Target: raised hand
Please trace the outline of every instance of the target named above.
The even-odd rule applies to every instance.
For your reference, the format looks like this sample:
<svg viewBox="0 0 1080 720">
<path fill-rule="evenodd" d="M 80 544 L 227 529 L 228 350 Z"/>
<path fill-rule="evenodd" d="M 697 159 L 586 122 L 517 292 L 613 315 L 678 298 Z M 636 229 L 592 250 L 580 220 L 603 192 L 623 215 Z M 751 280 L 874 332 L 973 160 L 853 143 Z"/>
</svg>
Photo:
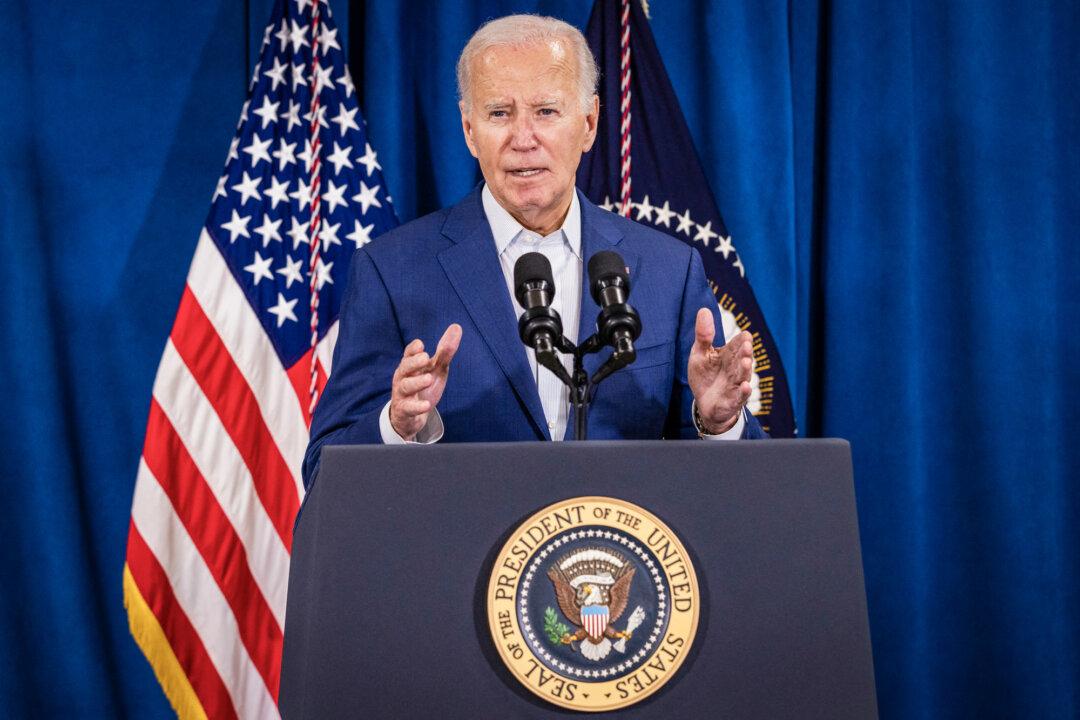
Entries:
<svg viewBox="0 0 1080 720">
<path fill-rule="evenodd" d="M 741 331 L 722 347 L 713 347 L 715 328 L 712 313 L 706 308 L 701 308 L 696 316 L 695 329 L 695 340 L 688 363 L 688 381 L 695 399 L 703 431 L 712 434 L 719 434 L 734 426 L 743 407 L 751 394 L 750 380 L 753 367 L 752 335 L 746 331 Z"/>
<path fill-rule="evenodd" d="M 460 344 L 462 333 L 461 326 L 455 323 L 449 326 L 438 343 L 434 357 L 425 352 L 423 342 L 416 338 L 405 348 L 402 359 L 393 376 L 389 413 L 391 425 L 404 440 L 413 440 L 417 434 L 426 424 L 430 413 L 439 402 L 446 386 L 450 363 Z"/>
</svg>

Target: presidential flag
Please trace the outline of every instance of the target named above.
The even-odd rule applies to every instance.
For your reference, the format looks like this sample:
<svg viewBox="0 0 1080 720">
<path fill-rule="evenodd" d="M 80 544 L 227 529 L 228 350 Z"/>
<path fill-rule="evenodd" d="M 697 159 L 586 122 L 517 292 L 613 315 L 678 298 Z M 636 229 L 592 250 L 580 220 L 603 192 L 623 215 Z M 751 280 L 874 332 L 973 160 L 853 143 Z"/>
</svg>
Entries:
<svg viewBox="0 0 1080 720">
<path fill-rule="evenodd" d="M 200 233 L 176 317 L 158 368 L 134 493 L 123 586 L 131 631 L 180 717 L 263 718 L 276 716 L 292 529 L 303 495 L 301 471 L 311 414 L 329 372 L 348 263 L 353 251 L 397 224 L 375 151 L 370 146 L 338 34 L 325 1 L 278 0 L 263 39 L 261 54 L 205 225 Z"/>
<path fill-rule="evenodd" d="M 721 311 L 725 335 L 730 337 L 741 328 L 752 333 L 755 366 L 751 381 L 752 392 L 747 406 L 773 437 L 793 437 L 796 431 L 788 385 L 777 349 L 748 280 L 747 271 L 735 247 L 710 190 L 677 99 L 639 2 L 628 0 L 596 0 L 585 35 L 601 69 L 599 131 L 593 150 L 587 154 L 578 170 L 578 185 L 593 202 L 685 241 L 698 250 Z"/>
</svg>

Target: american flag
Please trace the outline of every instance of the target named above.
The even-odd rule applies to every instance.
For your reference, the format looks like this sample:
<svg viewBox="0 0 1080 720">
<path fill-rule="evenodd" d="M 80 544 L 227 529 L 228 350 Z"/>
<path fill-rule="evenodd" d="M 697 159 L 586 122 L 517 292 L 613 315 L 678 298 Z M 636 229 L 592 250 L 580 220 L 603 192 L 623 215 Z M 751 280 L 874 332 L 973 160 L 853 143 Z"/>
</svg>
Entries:
<svg viewBox="0 0 1080 720">
<path fill-rule="evenodd" d="M 259 62 L 191 264 L 179 309 L 158 369 L 135 487 L 123 584 L 130 629 L 180 717 L 257 718 L 276 716 L 292 528 L 303 494 L 301 467 L 312 409 L 329 372 L 348 263 L 354 250 L 397 224 L 375 152 L 369 143 L 338 34 L 325 1 L 278 0 L 263 39 Z"/>
<path fill-rule="evenodd" d="M 773 437 L 793 437 L 796 430 L 788 383 L 776 345 L 752 289 L 746 269 L 712 195 L 677 98 L 663 64 L 639 0 L 596 0 L 585 35 L 601 69 L 599 131 L 592 151 L 586 155 L 577 173 L 578 186 L 597 204 L 680 239 L 699 250 L 711 288 L 716 296 L 727 338 L 742 329 L 752 333 L 755 364 L 748 407 Z"/>
</svg>

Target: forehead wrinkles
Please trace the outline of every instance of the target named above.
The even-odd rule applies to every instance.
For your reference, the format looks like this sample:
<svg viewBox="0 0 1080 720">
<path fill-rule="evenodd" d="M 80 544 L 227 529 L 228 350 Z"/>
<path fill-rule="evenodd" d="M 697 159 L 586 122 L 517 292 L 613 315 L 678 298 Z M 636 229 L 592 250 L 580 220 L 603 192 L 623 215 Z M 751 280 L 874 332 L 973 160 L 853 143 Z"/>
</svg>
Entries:
<svg viewBox="0 0 1080 720">
<path fill-rule="evenodd" d="M 557 86 L 567 82 L 572 93 L 576 79 L 576 66 L 560 39 L 544 43 L 533 43 L 521 46 L 500 45 L 486 49 L 473 60 L 472 83 L 476 91 L 501 93 L 507 90 L 520 90 L 505 86 L 520 84 L 534 95 L 550 98 Z M 535 86 L 540 83 L 548 85 L 547 90 Z"/>
</svg>

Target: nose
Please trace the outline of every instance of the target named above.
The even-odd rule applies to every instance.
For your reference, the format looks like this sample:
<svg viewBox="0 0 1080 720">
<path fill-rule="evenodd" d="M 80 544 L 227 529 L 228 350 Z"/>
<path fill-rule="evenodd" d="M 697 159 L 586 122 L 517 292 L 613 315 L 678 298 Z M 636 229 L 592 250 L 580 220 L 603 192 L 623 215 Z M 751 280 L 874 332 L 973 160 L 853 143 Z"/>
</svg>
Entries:
<svg viewBox="0 0 1080 720">
<path fill-rule="evenodd" d="M 522 152 L 527 152 L 533 150 L 538 146 L 538 142 L 532 120 L 526 113 L 522 113 L 515 118 L 511 129 L 511 149 Z"/>
</svg>

